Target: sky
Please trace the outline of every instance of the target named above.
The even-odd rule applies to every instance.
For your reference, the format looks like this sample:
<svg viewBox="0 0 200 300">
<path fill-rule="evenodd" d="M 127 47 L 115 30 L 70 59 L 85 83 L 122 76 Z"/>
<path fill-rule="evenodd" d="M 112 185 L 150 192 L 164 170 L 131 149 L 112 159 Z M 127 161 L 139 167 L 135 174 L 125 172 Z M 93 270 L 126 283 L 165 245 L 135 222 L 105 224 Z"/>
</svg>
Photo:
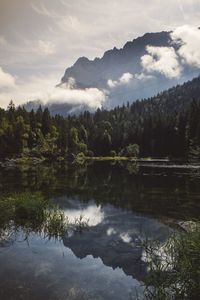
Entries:
<svg viewBox="0 0 200 300">
<path fill-rule="evenodd" d="M 166 30 L 173 30 L 186 24 L 195 27 L 200 27 L 200 0 L 122 0 L 29 0 L 0 0 L 0 107 L 6 107 L 11 98 L 17 104 L 43 97 L 44 93 L 51 93 L 54 86 L 60 82 L 66 68 L 70 66 L 81 56 L 85 56 L 91 59 L 102 56 L 105 51 L 114 47 L 120 48 L 128 41 L 142 35 L 147 32 L 156 32 Z M 92 95 L 99 92 L 95 90 Z"/>
</svg>

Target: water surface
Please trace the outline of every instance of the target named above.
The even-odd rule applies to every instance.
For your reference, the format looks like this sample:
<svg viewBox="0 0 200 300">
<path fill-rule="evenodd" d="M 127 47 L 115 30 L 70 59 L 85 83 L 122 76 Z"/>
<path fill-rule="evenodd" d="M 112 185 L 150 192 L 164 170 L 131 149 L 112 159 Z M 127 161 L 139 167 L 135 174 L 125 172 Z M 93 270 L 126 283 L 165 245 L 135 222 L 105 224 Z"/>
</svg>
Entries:
<svg viewBox="0 0 200 300">
<path fill-rule="evenodd" d="M 61 240 L 51 240 L 35 233 L 25 237 L 23 230 L 19 231 L 0 243 L 0 299 L 8 300 L 19 299 L 41 300 L 48 299 L 117 299 L 136 299 L 136 293 L 142 292 L 141 285 L 147 272 L 147 267 L 143 257 L 144 250 L 142 244 L 147 239 L 164 242 L 180 221 L 199 217 L 200 173 L 198 168 L 182 167 L 146 166 L 136 167 L 131 164 L 124 165 L 107 162 L 95 162 L 95 163 L 77 167 L 72 165 L 60 164 L 46 164 L 29 167 L 6 168 L 0 168 L 0 194 L 29 191 L 33 192 L 39 191 L 58 205 L 72 221 L 81 215 L 88 220 L 89 230 L 67 232 Z"/>
</svg>

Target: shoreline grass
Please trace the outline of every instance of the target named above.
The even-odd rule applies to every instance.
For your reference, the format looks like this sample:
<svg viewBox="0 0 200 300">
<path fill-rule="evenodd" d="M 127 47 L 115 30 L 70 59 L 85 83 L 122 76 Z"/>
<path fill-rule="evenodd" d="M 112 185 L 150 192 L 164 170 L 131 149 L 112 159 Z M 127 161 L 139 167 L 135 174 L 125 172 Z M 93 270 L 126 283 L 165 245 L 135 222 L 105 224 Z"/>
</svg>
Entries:
<svg viewBox="0 0 200 300">
<path fill-rule="evenodd" d="M 147 263 L 149 270 L 148 274 L 145 280 L 145 292 L 144 290 L 145 299 L 166 300 L 174 300 L 178 299 L 182 300 L 193 299 L 198 299 L 200 292 L 200 223 L 196 222 L 195 226 L 192 226 L 188 232 L 184 232 L 174 233 L 165 244 L 164 246 L 157 243 L 146 244 L 146 250 L 148 254 L 148 259 Z"/>
<path fill-rule="evenodd" d="M 75 230 L 79 230 L 87 227 L 87 221 L 82 217 L 74 222 L 74 224 L 69 222 L 68 218 L 63 211 L 46 199 L 45 199 L 41 193 L 30 193 L 28 192 L 26 193 L 13 194 L 8 196 L 0 197 L 0 240 L 1 242 L 4 236 L 11 236 L 13 232 L 21 230 L 27 235 L 32 232 L 36 233 L 41 234 L 45 237 L 58 239 L 62 238 L 69 228 L 73 228 Z"/>
</svg>

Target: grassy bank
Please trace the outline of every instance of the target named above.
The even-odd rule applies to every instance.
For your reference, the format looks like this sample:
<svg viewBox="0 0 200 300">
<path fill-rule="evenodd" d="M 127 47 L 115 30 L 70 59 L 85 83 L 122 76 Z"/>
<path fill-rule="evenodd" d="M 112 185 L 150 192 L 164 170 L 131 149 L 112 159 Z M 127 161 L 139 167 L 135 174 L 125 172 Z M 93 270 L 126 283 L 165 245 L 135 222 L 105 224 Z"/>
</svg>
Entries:
<svg viewBox="0 0 200 300">
<path fill-rule="evenodd" d="M 22 230 L 26 234 L 33 232 L 41 234 L 45 237 L 52 238 L 62 238 L 63 236 L 72 225 L 75 230 L 80 230 L 87 226 L 87 220 L 84 220 L 83 217 L 74 220 L 74 223 L 69 224 L 69 219 L 65 215 L 63 211 L 46 199 L 39 193 L 21 193 L 19 194 L 13 194 L 9 196 L 5 196 L 0 198 L 0 241 L 7 239 L 15 232 Z"/>
</svg>

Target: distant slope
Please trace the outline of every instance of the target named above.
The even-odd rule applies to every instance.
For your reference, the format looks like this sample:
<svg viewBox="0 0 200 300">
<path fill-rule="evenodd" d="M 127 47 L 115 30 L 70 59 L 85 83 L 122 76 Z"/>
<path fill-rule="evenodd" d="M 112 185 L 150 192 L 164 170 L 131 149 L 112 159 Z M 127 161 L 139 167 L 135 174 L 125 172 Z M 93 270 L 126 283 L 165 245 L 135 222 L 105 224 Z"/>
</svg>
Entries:
<svg viewBox="0 0 200 300">
<path fill-rule="evenodd" d="M 155 96 L 145 100 L 139 102 L 139 105 L 147 110 L 157 113 L 158 112 L 164 114 L 171 114 L 177 112 L 182 112 L 188 109 L 193 100 L 200 101 L 200 76 L 199 76 L 189 81 L 188 81 L 181 85 L 178 85 L 160 93 Z M 134 102 L 133 105 L 134 107 Z"/>
<path fill-rule="evenodd" d="M 178 85 L 167 90 L 157 94 L 156 96 L 150 97 L 141 101 L 137 101 L 136 105 L 141 107 L 141 113 L 144 109 L 149 112 L 150 111 L 157 113 L 158 111 L 164 113 L 168 114 L 176 112 L 181 112 L 187 109 L 190 105 L 193 99 L 200 100 L 200 77 L 196 77 L 190 81 L 186 82 L 182 85 Z M 73 115 L 74 114 L 78 115 L 80 113 L 89 109 L 87 106 L 82 106 L 76 111 L 76 106 L 70 105 L 66 103 L 54 103 L 47 105 L 43 105 L 41 101 L 32 101 L 24 105 L 25 109 L 29 111 L 32 109 L 36 110 L 41 105 L 42 108 L 48 107 L 51 114 L 56 115 L 68 116 L 69 114 Z M 133 102 L 133 107 L 135 106 Z"/>
</svg>

